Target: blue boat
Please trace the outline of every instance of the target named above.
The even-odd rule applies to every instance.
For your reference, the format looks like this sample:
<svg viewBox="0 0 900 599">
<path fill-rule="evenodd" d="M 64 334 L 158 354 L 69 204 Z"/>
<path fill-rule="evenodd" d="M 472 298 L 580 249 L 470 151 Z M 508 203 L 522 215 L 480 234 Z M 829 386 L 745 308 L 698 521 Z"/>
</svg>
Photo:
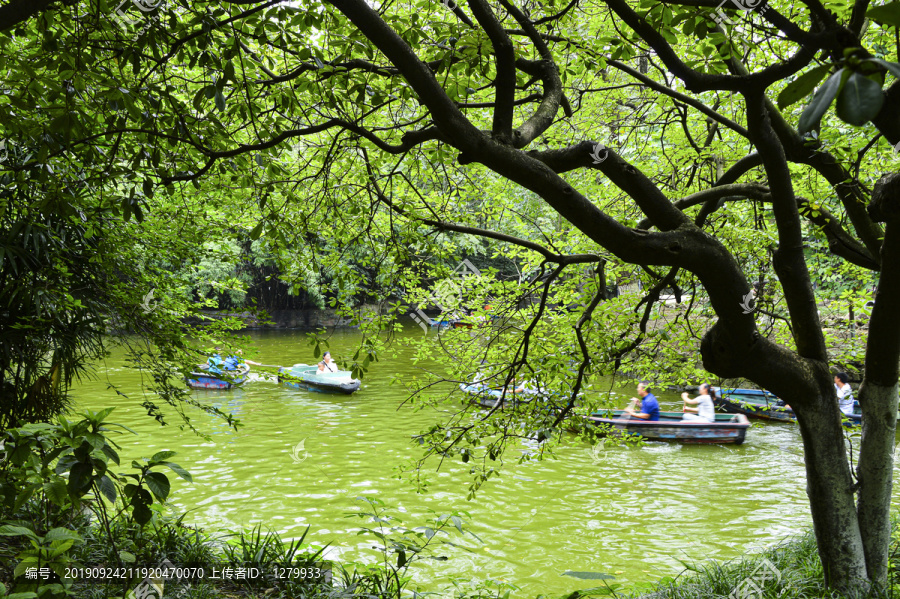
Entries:
<svg viewBox="0 0 900 599">
<path fill-rule="evenodd" d="M 203 389 L 226 390 L 242 385 L 247 379 L 247 375 L 251 369 L 247 364 L 239 364 L 236 370 L 225 370 L 217 368 L 218 372 L 210 372 L 210 366 L 207 364 L 199 367 L 198 371 L 191 372 L 189 377 L 187 377 L 187 385 L 193 389 Z"/>
<path fill-rule="evenodd" d="M 660 412 L 660 421 L 649 421 L 631 417 L 622 410 L 606 410 L 591 414 L 588 419 L 597 425 L 607 425 L 623 433 L 640 435 L 646 439 L 657 441 L 674 441 L 693 444 L 742 444 L 750 424 L 746 416 L 742 414 L 715 414 L 716 422 L 690 421 L 682 420 L 684 412 Z"/>
<path fill-rule="evenodd" d="M 770 392 L 764 390 L 744 388 L 724 388 L 712 387 L 716 394 L 715 404 L 730 413 L 737 413 L 756 418 L 785 422 L 796 422 L 796 416 L 793 410 L 785 407 L 785 402 Z M 854 414 L 842 414 L 845 424 L 850 426 L 860 424 L 862 416 L 858 401 L 854 401 Z"/>
<path fill-rule="evenodd" d="M 316 365 L 296 364 L 290 368 L 279 368 L 278 375 L 278 382 L 292 388 L 324 393 L 352 394 L 360 388 L 361 380 L 353 379 L 351 371 L 320 372 Z"/>
</svg>

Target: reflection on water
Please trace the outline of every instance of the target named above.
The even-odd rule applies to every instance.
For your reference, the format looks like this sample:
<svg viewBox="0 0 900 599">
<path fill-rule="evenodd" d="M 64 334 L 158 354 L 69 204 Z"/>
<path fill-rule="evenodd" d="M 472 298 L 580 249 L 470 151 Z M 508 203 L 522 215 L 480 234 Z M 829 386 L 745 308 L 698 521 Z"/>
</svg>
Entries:
<svg viewBox="0 0 900 599">
<path fill-rule="evenodd" d="M 750 429 L 744 446 L 690 446 L 656 443 L 638 449 L 594 447 L 575 441 L 555 451 L 556 458 L 522 465 L 508 464 L 501 477 L 486 484 L 473 502 L 465 501 L 469 484 L 468 465 L 448 464 L 429 474 L 432 483 L 427 494 L 417 494 L 410 484 L 396 479 L 397 466 L 421 454 L 409 439 L 442 416 L 439 412 L 398 409 L 404 389 L 388 384 L 392 375 L 414 372 L 402 350 L 399 358 L 380 361 L 354 396 L 326 395 L 284 388 L 259 376 L 233 391 L 194 391 L 192 396 L 235 414 L 244 424 L 237 432 L 201 413 L 192 415 L 194 425 L 210 435 L 209 442 L 174 426 L 159 427 L 133 400 L 119 397 L 102 381 L 86 382 L 74 392 L 81 406 L 96 409 L 116 404 L 111 420 L 128 425 L 141 434 L 118 437 L 123 464 L 165 449 L 179 452 L 173 460 L 193 474 L 193 484 L 174 478 L 171 500 L 177 510 L 192 510 L 185 520 L 212 530 L 250 528 L 259 522 L 288 538 L 300 536 L 308 525 L 313 542 L 332 545 L 333 560 L 372 560 L 371 539 L 355 535 L 360 520 L 345 516 L 364 507 L 356 498 L 370 495 L 386 502 L 409 528 L 423 524 L 430 511 L 466 510 L 472 515 L 468 526 L 484 542 L 459 538 L 461 547 L 441 552 L 451 559 L 414 570 L 416 580 L 426 589 L 444 588 L 451 577 L 506 580 L 523 588 L 515 595 L 525 597 L 597 586 L 595 582 L 560 576 L 566 570 L 614 573 L 618 582 L 649 581 L 682 571 L 681 561 L 728 559 L 778 541 L 809 526 L 799 431 L 790 424 L 768 424 Z M 257 360 L 267 364 L 290 364 L 312 360 L 304 333 L 298 331 L 253 333 L 260 352 Z M 113 357 L 108 378 L 133 398 L 141 396 L 139 376 Z M 332 338 L 332 351 L 350 351 L 359 340 L 356 332 L 344 332 Z M 660 393 L 663 408 L 681 406 L 677 395 Z"/>
</svg>

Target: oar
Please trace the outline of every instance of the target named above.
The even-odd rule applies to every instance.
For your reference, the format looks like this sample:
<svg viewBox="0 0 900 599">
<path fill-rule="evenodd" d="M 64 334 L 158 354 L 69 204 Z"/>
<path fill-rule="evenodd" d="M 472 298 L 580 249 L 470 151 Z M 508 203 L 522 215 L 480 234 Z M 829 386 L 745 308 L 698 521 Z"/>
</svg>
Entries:
<svg viewBox="0 0 900 599">
<path fill-rule="evenodd" d="M 627 414 L 623 412 L 623 415 L 617 420 L 624 421 L 630 421 L 632 417 L 630 414 Z M 628 407 L 632 409 L 634 409 L 638 400 L 633 398 L 633 400 L 632 398 Z"/>
</svg>

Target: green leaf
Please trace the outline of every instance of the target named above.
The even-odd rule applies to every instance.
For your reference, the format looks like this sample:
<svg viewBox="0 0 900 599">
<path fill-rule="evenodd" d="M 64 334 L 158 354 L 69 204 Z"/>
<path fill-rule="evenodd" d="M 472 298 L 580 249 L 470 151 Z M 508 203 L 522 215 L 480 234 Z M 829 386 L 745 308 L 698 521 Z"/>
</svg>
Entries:
<svg viewBox="0 0 900 599">
<path fill-rule="evenodd" d="M 82 538 L 79 534 L 72 530 L 60 527 L 58 527 L 51 530 L 45 535 L 44 540 L 52 542 L 55 541 L 64 541 L 69 540 L 81 542 Z"/>
<path fill-rule="evenodd" d="M 811 131 L 817 127 L 822 117 L 840 90 L 845 75 L 846 69 L 842 68 L 831 76 L 817 91 L 801 116 L 798 127 L 801 134 Z"/>
<path fill-rule="evenodd" d="M 116 498 L 116 488 L 112 481 L 108 476 L 104 475 L 99 479 L 98 484 L 100 491 L 109 502 L 114 503 Z"/>
<path fill-rule="evenodd" d="M 101 448 L 102 452 L 113 462 L 118 465 L 120 461 L 118 454 L 112 447 L 107 444 Z"/>
<path fill-rule="evenodd" d="M 816 86 L 830 70 L 830 65 L 825 64 L 817 67 L 803 74 L 784 88 L 779 94 L 777 100 L 778 108 L 783 109 L 795 103 L 801 99 L 812 93 Z"/>
<path fill-rule="evenodd" d="M 461 534 L 463 532 L 462 523 L 462 519 L 455 515 L 450 517 L 454 525 L 458 530 Z"/>
<path fill-rule="evenodd" d="M 158 500 L 165 501 L 170 491 L 170 484 L 167 477 L 163 474 L 158 472 L 151 472 L 146 475 L 145 482 L 150 490 Z"/>
<path fill-rule="evenodd" d="M 866 16 L 876 22 L 896 27 L 900 27 L 900 1 L 896 1 L 880 6 L 872 7 L 867 11 Z"/>
<path fill-rule="evenodd" d="M 224 112 L 226 107 L 226 101 L 224 96 L 221 90 L 216 89 L 214 99 L 215 97 L 215 104 L 218 110 Z"/>
<path fill-rule="evenodd" d="M 133 518 L 138 524 L 143 525 L 147 523 L 151 520 L 152 516 L 152 512 L 146 504 L 140 503 L 134 504 L 133 514 Z"/>
<path fill-rule="evenodd" d="M 69 498 L 65 483 L 62 479 L 58 479 L 51 482 L 44 483 L 43 488 L 45 494 L 52 503 L 58 506 L 64 505 Z"/>
<path fill-rule="evenodd" d="M 251 240 L 258 240 L 261 235 L 263 227 L 263 222 L 259 222 L 250 233 Z"/>
<path fill-rule="evenodd" d="M 31 530 L 25 527 L 9 525 L 0 526 L 0 535 L 5 536 L 19 536 L 23 535 L 35 540 L 39 537 Z"/>
<path fill-rule="evenodd" d="M 74 544 L 74 540 L 65 540 L 67 541 L 57 542 L 52 544 L 50 552 L 48 557 L 52 560 L 67 552 Z"/>
<path fill-rule="evenodd" d="M 188 482 L 192 482 L 192 477 L 189 472 L 177 464 L 169 462 L 161 462 L 160 465 L 164 465 L 168 467 L 180 477 Z"/>
<path fill-rule="evenodd" d="M 83 414 L 85 418 L 93 424 L 97 425 L 103 422 L 115 409 L 115 407 L 111 407 L 103 409 L 97 412 L 93 412 L 92 410 L 88 410 Z"/>
<path fill-rule="evenodd" d="M 71 468 L 69 479 L 67 486 L 70 495 L 76 496 L 80 495 L 88 490 L 92 482 L 93 469 L 91 465 L 83 463 L 77 463 Z"/>
<path fill-rule="evenodd" d="M 879 65 L 889 71 L 893 75 L 900 80 L 900 63 L 891 62 L 876 58 L 872 58 L 870 59 L 866 59 L 862 62 L 873 62 Z"/>
<path fill-rule="evenodd" d="M 101 449 L 106 443 L 106 439 L 102 434 L 92 433 L 89 432 L 84 435 L 85 440 L 95 449 Z"/>
<path fill-rule="evenodd" d="M 884 96 L 880 85 L 876 82 L 859 73 L 854 72 L 850 76 L 840 93 L 835 107 L 837 116 L 842 120 L 857 127 L 861 126 L 877 116 L 884 102 Z"/>
<path fill-rule="evenodd" d="M 119 550 L 118 554 L 121 560 L 126 563 L 136 563 L 136 556 L 129 552 L 123 550 Z"/>
<path fill-rule="evenodd" d="M 150 459 L 150 463 L 160 463 L 166 461 L 167 459 L 177 454 L 173 451 L 160 451 L 153 455 Z"/>
</svg>

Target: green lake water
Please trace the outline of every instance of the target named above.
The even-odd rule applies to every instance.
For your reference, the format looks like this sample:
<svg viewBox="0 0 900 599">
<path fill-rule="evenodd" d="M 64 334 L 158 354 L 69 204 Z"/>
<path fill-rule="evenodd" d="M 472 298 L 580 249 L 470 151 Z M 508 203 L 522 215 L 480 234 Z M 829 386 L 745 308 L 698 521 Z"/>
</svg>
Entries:
<svg viewBox="0 0 900 599">
<path fill-rule="evenodd" d="M 795 424 L 754 425 L 742 446 L 689 446 L 653 442 L 641 448 L 595 449 L 575 439 L 555 451 L 555 459 L 516 465 L 517 452 L 510 452 L 502 476 L 487 483 L 473 501 L 466 501 L 469 483 L 468 466 L 458 463 L 429 466 L 429 492 L 418 495 L 411 484 L 396 477 L 398 466 L 422 454 L 410 437 L 442 418 L 442 412 L 397 407 L 406 396 L 403 387 L 389 384 L 392 376 L 416 373 L 410 351 L 402 350 L 399 357 L 378 361 L 354 396 L 327 395 L 289 389 L 264 380 L 251 380 L 235 391 L 194 391 L 195 396 L 233 412 L 244 425 L 237 431 L 198 413 L 193 422 L 212 436 L 210 442 L 172 426 L 161 427 L 140 408 L 140 375 L 115 354 L 100 366 L 98 379 L 80 384 L 73 392 L 81 408 L 118 407 L 108 420 L 132 426 L 140 435 L 117 435 L 123 465 L 162 450 L 176 450 L 173 460 L 193 474 L 193 484 L 175 478 L 170 502 L 177 511 L 192 509 L 185 520 L 212 532 L 251 528 L 258 523 L 288 539 L 299 536 L 309 526 L 309 541 L 330 547 L 329 557 L 336 562 L 374 561 L 373 538 L 357 535 L 361 521 L 346 515 L 364 509 L 359 496 L 377 497 L 409 527 L 422 526 L 430 511 L 467 510 L 472 516 L 464 525 L 481 538 L 450 538 L 463 546 L 440 551 L 449 560 L 428 563 L 411 571 L 420 589 L 448 589 L 450 579 L 501 580 L 519 585 L 516 598 L 563 592 L 599 584 L 561 575 L 567 570 L 609 573 L 620 583 L 648 582 L 683 571 L 682 562 L 734 558 L 780 541 L 810 525 L 799 431 Z M 259 351 L 254 359 L 267 364 L 314 362 L 306 336 L 301 330 L 250 333 Z M 354 351 L 360 335 L 353 330 L 335 333 L 330 342 L 333 354 Z M 664 409 L 681 409 L 677 393 L 657 393 Z M 634 389 L 623 389 L 623 407 Z M 127 399 L 107 388 L 114 383 Z"/>
</svg>

